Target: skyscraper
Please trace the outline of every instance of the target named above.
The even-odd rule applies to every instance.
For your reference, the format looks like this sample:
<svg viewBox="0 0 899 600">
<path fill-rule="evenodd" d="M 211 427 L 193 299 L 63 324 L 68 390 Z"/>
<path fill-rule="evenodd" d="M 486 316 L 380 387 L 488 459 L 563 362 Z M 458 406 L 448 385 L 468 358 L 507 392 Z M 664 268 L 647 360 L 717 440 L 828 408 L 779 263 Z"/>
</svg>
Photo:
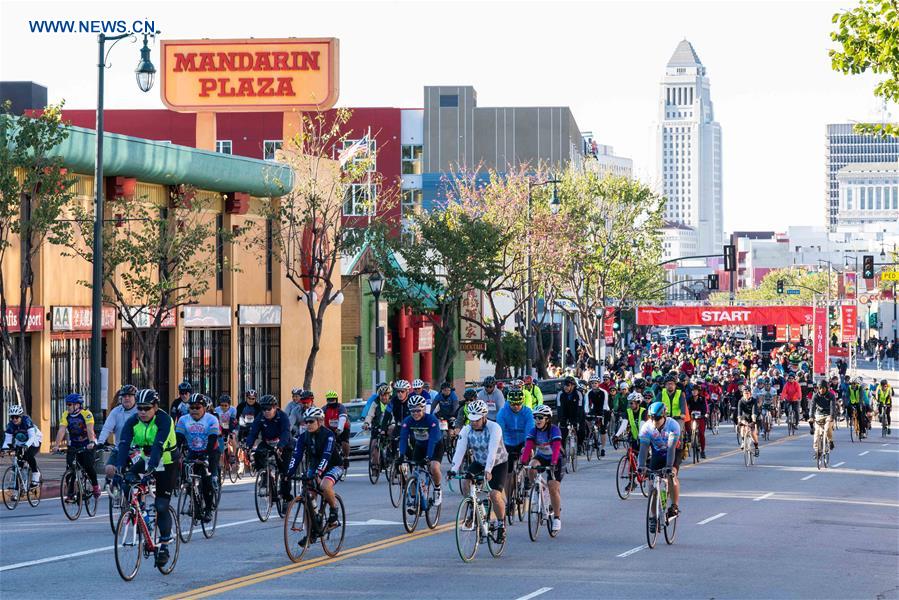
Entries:
<svg viewBox="0 0 899 600">
<path fill-rule="evenodd" d="M 721 251 L 723 237 L 721 127 L 714 119 L 709 80 L 705 69 L 690 42 L 685 39 L 679 43 L 666 66 L 665 75 L 660 86 L 656 168 L 661 192 L 667 199 L 665 220 L 689 226 L 696 231 L 698 254 L 710 254 Z"/>
</svg>

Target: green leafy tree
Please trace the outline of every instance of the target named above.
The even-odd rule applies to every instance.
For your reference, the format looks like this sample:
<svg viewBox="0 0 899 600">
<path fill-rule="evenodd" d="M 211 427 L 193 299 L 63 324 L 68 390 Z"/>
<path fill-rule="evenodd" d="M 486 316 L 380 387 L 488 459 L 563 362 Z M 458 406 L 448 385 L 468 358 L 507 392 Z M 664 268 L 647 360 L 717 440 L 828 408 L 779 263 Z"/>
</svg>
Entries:
<svg viewBox="0 0 899 600">
<path fill-rule="evenodd" d="M 526 341 L 522 335 L 516 331 L 504 331 L 502 335 L 502 357 L 506 364 L 513 365 L 523 364 L 525 360 L 526 348 Z M 486 338 L 486 351 L 479 353 L 479 357 L 496 365 L 498 356 L 496 340 L 492 338 Z"/>
<path fill-rule="evenodd" d="M 834 14 L 832 21 L 837 29 L 829 34 L 833 41 L 839 44 L 839 48 L 829 50 L 833 69 L 844 74 L 855 75 L 870 71 L 880 77 L 874 89 L 874 95 L 890 102 L 899 102 L 899 0 L 862 0 L 857 7 Z M 899 123 L 861 124 L 856 126 L 857 132 L 899 136 Z"/>
<path fill-rule="evenodd" d="M 12 374 L 17 401 L 21 406 L 25 403 L 26 335 L 28 316 L 34 304 L 35 261 L 47 243 L 59 243 L 66 235 L 68 223 L 62 219 L 66 205 L 74 198 L 73 181 L 66 171 L 55 150 L 69 135 L 61 119 L 62 104 L 49 106 L 38 116 L 33 118 L 12 116 L 7 102 L 0 117 L 0 261 L 6 268 L 0 268 L 0 348 Z M 12 306 L 16 306 L 14 327 L 6 315 Z M 17 268 L 17 277 L 11 277 Z"/>
</svg>

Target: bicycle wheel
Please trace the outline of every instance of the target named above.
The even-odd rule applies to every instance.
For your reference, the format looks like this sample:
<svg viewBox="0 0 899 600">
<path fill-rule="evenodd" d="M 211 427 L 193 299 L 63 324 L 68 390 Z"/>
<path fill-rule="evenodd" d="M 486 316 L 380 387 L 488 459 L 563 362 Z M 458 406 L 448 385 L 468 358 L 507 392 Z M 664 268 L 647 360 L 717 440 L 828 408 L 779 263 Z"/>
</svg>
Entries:
<svg viewBox="0 0 899 600">
<path fill-rule="evenodd" d="M 209 539 L 214 536 L 217 524 L 218 510 L 218 500 L 214 495 L 214 506 L 212 510 L 212 515 L 211 520 L 207 523 L 204 519 L 200 519 L 202 530 L 205 538 Z"/>
<path fill-rule="evenodd" d="M 280 493 L 280 483 L 274 476 L 269 482 L 270 495 L 273 497 L 273 504 L 277 511 L 278 516 L 283 518 L 286 510 L 286 504 Z"/>
<path fill-rule="evenodd" d="M 830 467 L 829 466 L 829 461 L 830 453 L 829 449 L 825 447 L 825 449 L 823 453 L 823 465 L 825 469 Z M 827 444 L 827 442 L 824 443 Z"/>
<path fill-rule="evenodd" d="M 646 477 L 641 478 L 638 474 L 636 477 L 636 479 L 639 484 L 642 494 L 644 498 L 648 498 L 649 494 L 648 478 Z"/>
<path fill-rule="evenodd" d="M 620 458 L 616 470 L 616 490 L 619 496 L 622 500 L 626 500 L 629 496 L 631 492 L 631 487 L 634 482 L 634 478 L 630 470 L 629 456 L 626 454 Z"/>
<path fill-rule="evenodd" d="M 21 479 L 11 464 L 4 472 L 2 479 L 2 492 L 4 505 L 10 510 L 14 510 L 17 506 L 19 502 L 21 494 L 20 484 Z"/>
<path fill-rule="evenodd" d="M 225 468 L 227 469 L 228 477 L 231 483 L 235 483 L 239 478 L 239 464 L 232 452 L 228 451 L 225 456 L 225 462 L 226 460 Z"/>
<path fill-rule="evenodd" d="M 750 464 L 750 459 L 751 451 L 748 434 L 744 439 L 743 445 L 744 463 L 745 467 L 749 468 Z"/>
<path fill-rule="evenodd" d="M 82 508 L 80 482 L 73 470 L 67 470 L 63 475 L 61 479 L 60 490 L 60 497 L 64 513 L 67 518 L 72 521 L 77 520 L 80 515 Z M 72 502 L 67 502 L 66 499 L 69 486 L 72 485 Z"/>
<path fill-rule="evenodd" d="M 311 523 L 303 494 L 294 498 L 288 505 L 284 522 L 284 533 L 283 537 L 286 552 L 290 560 L 295 563 L 300 561 L 311 544 Z"/>
<path fill-rule="evenodd" d="M 848 425 L 850 440 L 853 444 L 856 440 L 856 436 L 857 424 L 856 419 L 854 413 Z"/>
<path fill-rule="evenodd" d="M 121 488 L 110 484 L 107 489 L 109 517 L 110 524 L 113 534 L 115 534 L 117 522 L 121 511 L 122 493 Z"/>
<path fill-rule="evenodd" d="M 380 462 L 376 463 L 373 459 L 376 457 L 381 458 L 380 453 L 379 445 L 372 440 L 369 451 L 368 464 L 368 476 L 372 485 L 376 485 L 379 479 L 381 470 L 380 467 Z"/>
<path fill-rule="evenodd" d="M 388 470 L 388 487 L 391 504 L 396 508 L 400 506 L 400 502 L 402 498 L 404 485 L 402 475 L 399 468 L 395 466 L 391 466 Z"/>
<path fill-rule="evenodd" d="M 116 566 L 119 574 L 124 581 L 132 581 L 139 569 L 143 552 L 143 533 L 138 521 L 141 517 L 132 510 L 126 510 L 119 516 L 115 530 L 115 545 L 114 550 Z"/>
<path fill-rule="evenodd" d="M 187 543 L 191 540 L 194 527 L 196 522 L 195 515 L 195 507 L 194 496 L 189 486 L 183 485 L 178 499 L 177 508 L 177 512 L 179 524 L 179 535 L 182 542 Z"/>
<path fill-rule="evenodd" d="M 99 502 L 99 498 L 93 494 L 93 486 L 86 473 L 82 473 L 82 480 L 81 485 L 82 495 L 82 499 L 87 515 L 91 517 L 95 516 L 97 512 Z"/>
<path fill-rule="evenodd" d="M 427 508 L 425 512 L 426 523 L 429 529 L 434 529 L 438 525 L 441 512 L 441 505 L 435 505 L 433 501 L 432 486 L 428 485 L 428 492 L 429 492 L 425 498 L 427 502 Z"/>
<path fill-rule="evenodd" d="M 540 498 L 540 487 L 535 483 L 532 485 L 529 497 L 528 518 L 528 530 L 529 536 L 532 542 L 536 542 L 541 528 L 543 519 L 544 519 L 542 502 Z"/>
<path fill-rule="evenodd" d="M 335 493 L 335 497 L 337 504 L 338 524 L 329 528 L 325 525 L 325 530 L 320 539 L 323 550 L 325 554 L 331 557 L 335 557 L 340 551 L 342 547 L 345 535 L 346 527 L 346 518 L 344 504 L 340 495 Z M 324 500 L 322 498 L 322 507 L 319 514 L 324 514 Z"/>
<path fill-rule="evenodd" d="M 570 456 L 569 457 L 571 469 L 573 473 L 577 471 L 577 445 L 576 436 L 570 434 L 569 439 Z"/>
<path fill-rule="evenodd" d="M 659 529 L 659 512 L 658 491 L 654 486 L 649 493 L 647 506 L 646 527 L 647 543 L 650 548 L 654 548 L 658 537 Z"/>
<path fill-rule="evenodd" d="M 455 524 L 455 537 L 457 550 L 461 559 L 465 562 L 470 562 L 475 558 L 480 540 L 480 519 L 474 503 L 471 497 L 464 497 L 460 503 L 457 513 Z"/>
<path fill-rule="evenodd" d="M 664 523 L 664 535 L 666 543 L 669 545 L 673 544 L 675 540 L 678 517 L 671 519 L 667 519 L 667 507 L 662 507 L 665 512 Z M 668 503 L 671 504 L 671 499 L 669 495 Z"/>
<path fill-rule="evenodd" d="M 180 532 L 178 532 L 179 524 L 175 513 L 175 509 L 169 506 L 168 509 L 172 526 L 175 531 L 171 532 L 171 536 L 172 540 L 169 544 L 169 549 L 170 555 L 168 561 L 163 566 L 157 566 L 157 568 L 164 576 L 172 573 L 176 565 L 180 551 Z M 154 545 L 159 546 L 159 520 L 157 518 L 154 524 L 153 534 L 153 539 Z"/>
<path fill-rule="evenodd" d="M 589 462 L 591 461 L 594 448 L 594 440 L 592 431 L 591 431 L 584 443 L 585 448 L 584 449 L 585 459 Z M 597 460 L 598 458 L 598 450 L 597 453 Z"/>
<path fill-rule="evenodd" d="M 269 475 L 267 468 L 257 473 L 254 490 L 254 494 L 255 506 L 257 515 L 261 522 L 266 522 L 271 514 L 272 504 L 272 490 L 268 487 Z"/>
<path fill-rule="evenodd" d="M 488 529 L 487 542 L 488 548 L 492 556 L 496 558 L 500 557 L 504 550 L 506 541 L 504 537 L 501 543 L 499 540 L 499 528 L 494 523 L 501 523 L 497 517 L 496 512 L 493 508 L 492 503 L 488 498 L 486 501 L 490 508 L 488 515 Z"/>
<path fill-rule="evenodd" d="M 697 433 L 693 432 L 691 444 L 691 451 L 693 462 L 694 464 L 700 462 L 700 447 Z"/>
<path fill-rule="evenodd" d="M 417 526 L 420 517 L 422 500 L 420 496 L 419 489 L 418 478 L 414 476 L 407 481 L 403 495 L 401 507 L 403 518 L 403 523 L 405 530 L 409 533 L 413 533 Z"/>
<path fill-rule="evenodd" d="M 26 468 L 23 481 L 26 485 L 27 489 L 27 498 L 28 502 L 31 507 L 36 507 L 40 504 L 42 493 L 43 477 L 37 485 L 34 485 L 31 480 L 32 474 L 30 468 Z"/>
</svg>

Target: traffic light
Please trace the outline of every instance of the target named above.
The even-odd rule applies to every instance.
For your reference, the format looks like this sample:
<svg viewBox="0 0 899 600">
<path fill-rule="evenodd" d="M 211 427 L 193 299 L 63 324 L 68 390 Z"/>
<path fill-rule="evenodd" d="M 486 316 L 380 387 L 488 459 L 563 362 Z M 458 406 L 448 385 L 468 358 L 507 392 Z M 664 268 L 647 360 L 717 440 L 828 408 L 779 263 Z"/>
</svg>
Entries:
<svg viewBox="0 0 899 600">
<path fill-rule="evenodd" d="M 730 244 L 728 245 L 724 245 L 723 253 L 724 259 L 724 270 L 730 272 L 736 272 L 736 246 Z"/>
<path fill-rule="evenodd" d="M 871 312 L 868 317 L 868 323 L 869 327 L 874 328 L 876 328 L 878 323 L 878 314 L 875 312 Z"/>
<path fill-rule="evenodd" d="M 780 279 L 782 280 L 777 280 L 776 284 L 777 294 L 783 294 L 784 292 L 784 280 Z"/>
<path fill-rule="evenodd" d="M 719 278 L 718 274 L 708 274 L 708 290 L 719 290 Z"/>
<path fill-rule="evenodd" d="M 863 255 L 863 279 L 874 279 L 874 255 Z"/>
</svg>

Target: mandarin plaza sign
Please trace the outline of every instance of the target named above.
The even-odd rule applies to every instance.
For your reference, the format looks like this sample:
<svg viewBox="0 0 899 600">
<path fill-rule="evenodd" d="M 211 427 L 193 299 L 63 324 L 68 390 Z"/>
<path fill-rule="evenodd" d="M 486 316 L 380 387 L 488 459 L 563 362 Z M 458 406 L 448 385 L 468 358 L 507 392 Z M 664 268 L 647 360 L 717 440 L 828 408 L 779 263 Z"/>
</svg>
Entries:
<svg viewBox="0 0 899 600">
<path fill-rule="evenodd" d="M 166 40 L 161 42 L 162 83 L 161 88 L 162 100 L 170 109 L 181 112 L 230 112 L 327 110 L 336 103 L 338 96 L 338 42 L 336 38 L 286 39 L 191 40 Z"/>
</svg>

